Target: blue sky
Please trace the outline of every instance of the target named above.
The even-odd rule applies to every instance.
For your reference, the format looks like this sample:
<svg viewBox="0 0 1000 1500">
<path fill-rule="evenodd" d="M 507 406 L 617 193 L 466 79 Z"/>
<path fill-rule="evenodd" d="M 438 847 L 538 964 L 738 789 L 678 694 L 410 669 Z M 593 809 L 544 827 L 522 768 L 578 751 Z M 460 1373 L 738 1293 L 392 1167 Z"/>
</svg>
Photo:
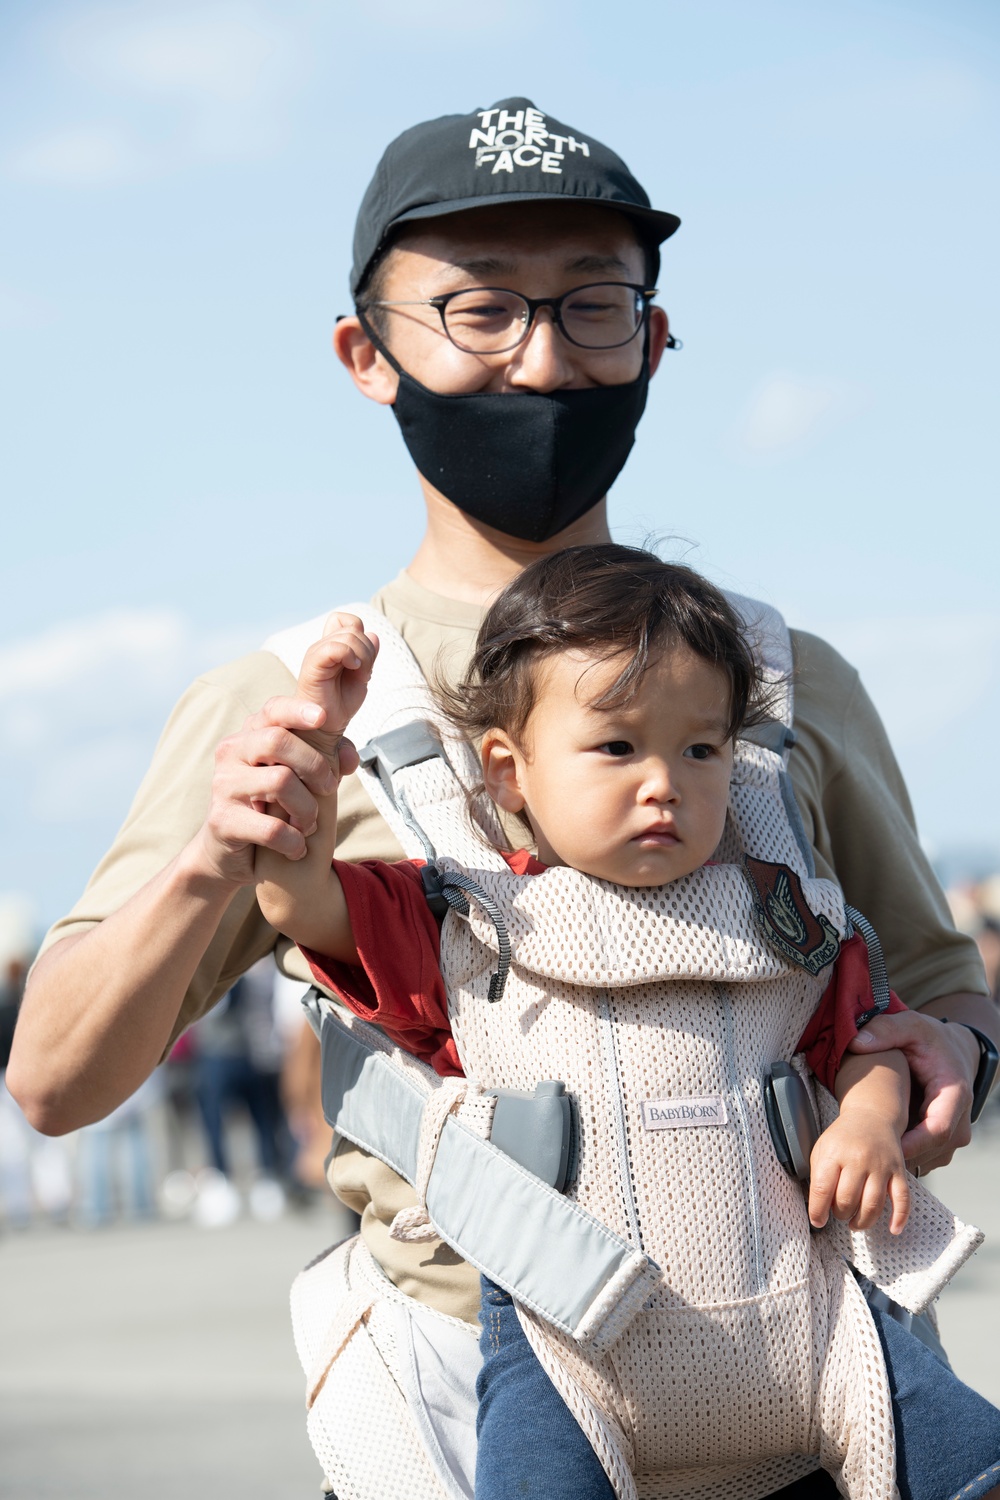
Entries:
<svg viewBox="0 0 1000 1500">
<path fill-rule="evenodd" d="M 684 219 L 664 258 L 661 296 L 686 347 L 663 364 L 629 465 L 612 493 L 612 521 L 623 540 L 656 531 L 717 580 L 778 603 L 792 623 L 825 633 L 858 664 L 891 729 L 928 844 L 939 851 L 1000 849 L 994 762 L 1000 729 L 997 465 L 1000 15 L 988 1 L 723 0 L 544 7 L 521 0 L 333 5 L 300 0 L 141 0 L 137 4 L 6 0 L 0 12 L 0 311 L 5 543 L 0 561 L 0 746 L 8 789 L 0 888 L 26 890 L 47 920 L 71 902 L 124 812 L 172 699 L 196 671 L 259 642 L 270 629 L 370 591 L 406 563 L 420 533 L 419 495 L 392 417 L 357 397 L 328 350 L 333 318 L 344 309 L 354 209 L 386 141 L 414 121 L 524 92 L 545 111 L 616 147 L 659 205 Z"/>
</svg>

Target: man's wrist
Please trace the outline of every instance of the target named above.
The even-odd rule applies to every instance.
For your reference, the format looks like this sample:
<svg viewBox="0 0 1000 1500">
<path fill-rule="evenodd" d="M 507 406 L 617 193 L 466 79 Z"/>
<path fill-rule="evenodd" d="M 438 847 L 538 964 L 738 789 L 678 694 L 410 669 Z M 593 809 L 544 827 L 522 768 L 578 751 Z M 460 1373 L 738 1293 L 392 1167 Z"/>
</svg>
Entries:
<svg viewBox="0 0 1000 1500">
<path fill-rule="evenodd" d="M 970 1035 L 976 1046 L 974 1069 L 971 1075 L 973 1095 L 970 1118 L 974 1124 L 981 1114 L 994 1083 L 1000 1063 L 1000 1052 L 990 1037 L 968 1022 L 958 1021 L 953 1024 Z M 942 1024 L 948 1024 L 949 1018 L 941 1017 Z"/>
<path fill-rule="evenodd" d="M 253 882 L 253 874 L 246 880 L 227 875 L 212 856 L 203 828 L 188 845 L 182 849 L 166 872 L 170 880 L 186 895 L 224 908 L 238 891 Z"/>
</svg>

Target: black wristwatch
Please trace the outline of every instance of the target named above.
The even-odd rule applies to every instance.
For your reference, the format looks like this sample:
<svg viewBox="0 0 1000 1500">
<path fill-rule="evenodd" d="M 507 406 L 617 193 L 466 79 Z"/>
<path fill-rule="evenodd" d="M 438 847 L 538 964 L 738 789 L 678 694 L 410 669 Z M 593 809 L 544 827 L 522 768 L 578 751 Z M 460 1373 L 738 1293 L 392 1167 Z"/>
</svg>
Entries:
<svg viewBox="0 0 1000 1500">
<path fill-rule="evenodd" d="M 1000 1053 L 992 1040 L 982 1032 L 968 1023 L 954 1023 L 963 1025 L 972 1032 L 980 1047 L 980 1058 L 973 1085 L 973 1099 L 970 1118 L 972 1123 L 976 1122 L 981 1114 L 991 1090 L 1000 1064 Z M 947 1023 L 948 1018 L 940 1018 Z"/>
</svg>

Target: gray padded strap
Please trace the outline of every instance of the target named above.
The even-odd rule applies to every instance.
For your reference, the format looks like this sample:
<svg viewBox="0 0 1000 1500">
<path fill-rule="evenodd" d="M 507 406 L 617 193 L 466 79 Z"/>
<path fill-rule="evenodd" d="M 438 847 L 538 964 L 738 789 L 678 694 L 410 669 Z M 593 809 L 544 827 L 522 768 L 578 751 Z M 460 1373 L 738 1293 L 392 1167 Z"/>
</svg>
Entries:
<svg viewBox="0 0 1000 1500">
<path fill-rule="evenodd" d="M 456 1251 L 536 1313 L 580 1343 L 600 1351 L 615 1343 L 661 1281 L 658 1269 L 645 1255 L 565 1196 L 558 1193 L 450 1114 L 444 1121 L 424 1195 L 433 1228 Z M 417 1179 L 422 1116 L 437 1082 L 428 1070 L 400 1066 L 374 1031 L 358 1021 L 344 1022 L 325 1005 L 322 1030 L 322 1094 L 325 1117 L 337 1132 L 385 1162 L 414 1186 Z"/>
</svg>

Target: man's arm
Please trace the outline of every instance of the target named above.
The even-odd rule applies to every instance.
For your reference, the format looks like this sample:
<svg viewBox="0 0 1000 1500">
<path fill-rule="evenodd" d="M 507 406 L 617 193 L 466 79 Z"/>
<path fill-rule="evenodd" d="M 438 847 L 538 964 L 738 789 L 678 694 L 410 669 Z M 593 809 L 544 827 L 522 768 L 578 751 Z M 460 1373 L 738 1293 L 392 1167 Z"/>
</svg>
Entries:
<svg viewBox="0 0 1000 1500">
<path fill-rule="evenodd" d="M 854 670 L 824 640 L 793 630 L 797 740 L 789 767 L 806 830 L 817 856 L 818 873 L 839 879 L 849 901 L 869 918 L 881 939 L 892 987 L 912 1009 L 910 1014 L 876 1018 L 850 1050 L 903 1049 L 924 1098 L 922 1120 L 902 1141 L 909 1163 L 924 1170 L 945 1164 L 970 1137 L 969 1110 L 980 1051 L 974 1037 L 960 1026 L 941 1026 L 934 1016 L 968 1022 L 995 1038 L 998 1016 L 989 998 L 981 961 L 973 941 L 954 929 L 942 890 L 919 842 L 907 791 L 881 721 Z"/>
<path fill-rule="evenodd" d="M 49 1134 L 60 1134 L 100 1118 L 130 1095 L 161 1058 L 195 971 L 243 889 L 252 883 L 254 849 L 265 845 L 294 858 L 305 853 L 305 833 L 316 825 L 318 798 L 331 788 L 333 777 L 325 758 L 298 736 L 322 723 L 322 710 L 293 698 L 275 697 L 218 746 L 206 814 L 193 837 L 164 868 L 90 930 L 65 938 L 42 955 L 28 982 L 7 1074 L 7 1086 L 33 1125 Z M 279 805 L 288 821 L 257 809 L 267 803 Z"/>
</svg>

